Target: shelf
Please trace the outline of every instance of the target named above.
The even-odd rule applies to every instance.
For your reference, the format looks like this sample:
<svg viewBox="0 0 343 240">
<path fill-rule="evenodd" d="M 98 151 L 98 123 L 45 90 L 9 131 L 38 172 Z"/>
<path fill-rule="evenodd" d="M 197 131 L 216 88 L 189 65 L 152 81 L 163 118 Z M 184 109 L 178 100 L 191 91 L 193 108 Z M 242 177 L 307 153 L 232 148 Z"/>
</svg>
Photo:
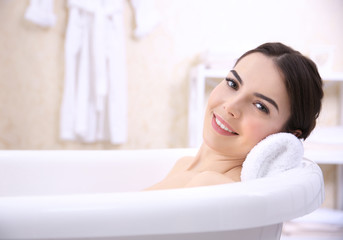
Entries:
<svg viewBox="0 0 343 240">
<path fill-rule="evenodd" d="M 335 144 L 342 145 L 343 147 L 343 126 L 317 126 L 313 131 L 305 142 L 308 141 L 312 143 L 327 144 Z"/>
<path fill-rule="evenodd" d="M 320 240 L 343 240 L 343 211 L 332 209 L 324 208 L 320 208 L 309 214 L 302 217 L 291 220 L 284 223 L 282 233 L 281 240 Z"/>
<path fill-rule="evenodd" d="M 343 165 L 343 145 L 323 144 L 313 144 L 309 142 L 305 142 L 304 145 L 304 157 L 313 161 L 317 163 L 318 164 L 332 164 Z"/>
<path fill-rule="evenodd" d="M 321 76 L 324 81 L 343 82 L 343 73 L 341 72 L 326 72 L 328 73 L 323 72 L 322 74 L 321 72 Z"/>
<path fill-rule="evenodd" d="M 203 71 L 205 79 L 206 78 L 218 78 L 222 79 L 226 77 L 230 70 L 231 69 L 218 69 L 220 68 L 215 69 L 209 68 L 205 68 L 205 66 L 203 66 Z M 339 82 L 343 82 L 343 72 L 324 72 L 320 73 L 323 80 L 324 81 L 330 81 Z"/>
<path fill-rule="evenodd" d="M 304 157 L 314 161 L 319 164 L 336 164 L 343 165 L 343 126 L 336 126 L 334 127 L 317 127 L 312 133 L 309 138 L 304 141 L 304 151 L 305 149 Z"/>
<path fill-rule="evenodd" d="M 343 210 L 343 126 L 336 126 L 334 127 L 317 127 L 309 137 L 304 143 L 304 157 L 310 159 L 318 164 L 337 164 L 336 173 L 336 184 L 337 208 Z"/>
</svg>

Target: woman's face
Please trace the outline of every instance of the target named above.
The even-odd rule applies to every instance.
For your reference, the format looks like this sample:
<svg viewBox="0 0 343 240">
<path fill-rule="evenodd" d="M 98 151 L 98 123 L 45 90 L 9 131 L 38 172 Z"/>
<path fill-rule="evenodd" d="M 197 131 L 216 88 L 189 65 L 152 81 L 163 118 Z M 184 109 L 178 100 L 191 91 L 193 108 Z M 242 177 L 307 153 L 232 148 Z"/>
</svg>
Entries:
<svg viewBox="0 0 343 240">
<path fill-rule="evenodd" d="M 214 89 L 210 95 L 205 113 L 203 137 L 205 142 L 209 147 L 222 154 L 234 159 L 241 159 L 245 158 L 248 152 L 260 141 L 269 135 L 275 133 L 282 131 L 284 126 L 290 115 L 290 102 L 283 79 L 272 59 L 260 53 L 253 53 L 244 57 L 218 86 Z"/>
</svg>

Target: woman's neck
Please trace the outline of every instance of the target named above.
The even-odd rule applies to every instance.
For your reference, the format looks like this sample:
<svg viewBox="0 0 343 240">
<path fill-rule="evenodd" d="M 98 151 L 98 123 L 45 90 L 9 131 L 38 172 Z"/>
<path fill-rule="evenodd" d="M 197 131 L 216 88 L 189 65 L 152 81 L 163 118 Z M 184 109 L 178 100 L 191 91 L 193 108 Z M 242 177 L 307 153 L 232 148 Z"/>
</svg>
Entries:
<svg viewBox="0 0 343 240">
<path fill-rule="evenodd" d="M 231 156 L 226 155 L 214 150 L 207 145 L 203 143 L 200 148 L 197 154 L 189 166 L 187 170 L 192 171 L 204 172 L 205 171 L 213 171 L 224 174 L 235 168 L 240 167 L 241 167 L 245 159 L 236 159 Z"/>
</svg>

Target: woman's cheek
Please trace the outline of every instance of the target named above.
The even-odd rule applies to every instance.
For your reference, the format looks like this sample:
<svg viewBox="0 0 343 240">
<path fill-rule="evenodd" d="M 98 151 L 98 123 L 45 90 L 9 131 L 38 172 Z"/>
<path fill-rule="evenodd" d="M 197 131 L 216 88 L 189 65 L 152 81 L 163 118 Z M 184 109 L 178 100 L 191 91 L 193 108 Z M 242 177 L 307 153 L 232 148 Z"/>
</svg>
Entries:
<svg viewBox="0 0 343 240">
<path fill-rule="evenodd" d="M 255 145 L 259 142 L 265 138 L 270 135 L 281 131 L 281 127 L 279 126 L 278 122 L 257 120 L 253 120 L 246 126 L 248 126 L 246 130 L 249 135 L 252 144 Z"/>
<path fill-rule="evenodd" d="M 245 131 L 247 134 L 248 139 L 250 139 L 250 141 L 249 141 L 253 146 L 272 133 L 272 131 L 269 124 L 263 121 L 257 120 L 251 120 L 250 122 L 246 124 L 246 128 Z"/>
</svg>

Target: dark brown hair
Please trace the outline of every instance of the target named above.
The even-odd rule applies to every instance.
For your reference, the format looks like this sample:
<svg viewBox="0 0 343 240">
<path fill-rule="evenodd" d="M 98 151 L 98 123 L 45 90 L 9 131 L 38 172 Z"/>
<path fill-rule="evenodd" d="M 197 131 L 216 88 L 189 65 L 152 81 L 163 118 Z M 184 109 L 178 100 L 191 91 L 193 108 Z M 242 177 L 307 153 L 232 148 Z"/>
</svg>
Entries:
<svg viewBox="0 0 343 240">
<path fill-rule="evenodd" d="M 322 80 L 319 74 L 315 63 L 310 59 L 289 47 L 281 43 L 266 43 L 245 53 L 237 60 L 236 64 L 244 57 L 252 53 L 261 53 L 272 58 L 279 70 L 284 80 L 290 101 L 291 109 L 291 115 L 284 128 L 284 131 L 292 133 L 297 130 L 301 130 L 302 134 L 296 137 L 306 139 L 314 128 L 321 109 L 321 101 L 323 97 Z"/>
</svg>

